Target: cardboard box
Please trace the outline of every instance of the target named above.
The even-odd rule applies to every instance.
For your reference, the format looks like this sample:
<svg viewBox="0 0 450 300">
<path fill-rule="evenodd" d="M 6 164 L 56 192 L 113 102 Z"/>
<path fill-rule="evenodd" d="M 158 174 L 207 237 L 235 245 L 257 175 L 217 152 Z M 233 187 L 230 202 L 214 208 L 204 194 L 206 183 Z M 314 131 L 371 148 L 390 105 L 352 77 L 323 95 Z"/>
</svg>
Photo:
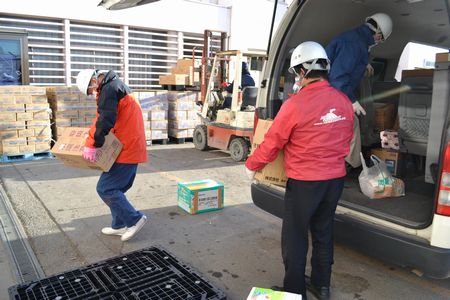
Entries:
<svg viewBox="0 0 450 300">
<path fill-rule="evenodd" d="M 178 206 L 191 214 L 195 214 L 210 211 L 222 209 L 224 200 L 224 186 L 222 184 L 210 179 L 202 180 L 180 183 L 178 183 Z"/>
<path fill-rule="evenodd" d="M 159 78 L 159 84 L 162 85 L 189 85 L 189 76 L 184 74 L 173 74 L 169 75 L 160 75 Z"/>
<path fill-rule="evenodd" d="M 434 61 L 439 62 L 446 62 L 450 61 L 450 53 L 448 52 L 444 52 L 446 53 L 437 53 L 436 56 L 436 60 Z"/>
<path fill-rule="evenodd" d="M 247 300 L 297 300 L 301 300 L 303 295 L 290 293 L 289 292 L 275 291 L 271 289 L 257 287 L 253 287 L 250 293 L 247 298 Z"/>
<path fill-rule="evenodd" d="M 89 129 L 80 127 L 67 127 L 51 150 L 51 152 L 67 166 L 82 168 L 102 170 L 103 172 L 108 172 L 119 154 L 123 146 L 120 141 L 116 138 L 114 134 L 110 132 L 105 138 L 105 143 L 97 152 L 98 154 L 97 161 L 93 163 L 87 161 L 82 157 L 82 153 L 86 138 Z"/>
<path fill-rule="evenodd" d="M 279 186 L 286 187 L 287 179 L 284 168 L 284 151 L 279 151 L 277 158 L 255 174 L 255 179 L 263 183 L 273 184 Z M 260 119 L 258 122 L 253 139 L 252 144 L 252 152 L 264 141 L 264 136 L 269 129 L 272 124 L 273 120 L 264 120 Z"/>
<path fill-rule="evenodd" d="M 375 117 L 374 126 L 377 131 L 382 131 L 388 129 L 393 129 L 395 125 L 396 115 L 397 115 L 396 111 L 395 104 L 389 103 L 376 103 L 374 104 L 375 108 Z"/>
<path fill-rule="evenodd" d="M 218 110 L 217 113 L 216 122 L 226 124 L 230 124 L 231 120 L 231 111 L 227 110 Z"/>
<path fill-rule="evenodd" d="M 383 161 L 384 161 L 386 165 L 389 172 L 393 175 L 399 176 L 401 172 L 402 160 L 401 153 L 397 151 L 388 149 L 383 149 L 379 148 L 377 149 L 373 149 L 371 150 L 371 154 L 375 155 Z"/>
</svg>

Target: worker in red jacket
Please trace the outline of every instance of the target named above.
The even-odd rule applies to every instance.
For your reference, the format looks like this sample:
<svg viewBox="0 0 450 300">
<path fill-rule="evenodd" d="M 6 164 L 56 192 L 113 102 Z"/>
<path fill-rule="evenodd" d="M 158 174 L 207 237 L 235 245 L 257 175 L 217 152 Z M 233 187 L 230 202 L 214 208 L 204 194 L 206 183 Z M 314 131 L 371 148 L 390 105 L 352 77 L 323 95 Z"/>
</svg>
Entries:
<svg viewBox="0 0 450 300">
<path fill-rule="evenodd" d="M 331 268 L 333 261 L 333 220 L 337 204 L 342 192 L 346 173 L 344 159 L 348 153 L 353 133 L 353 121 L 354 115 L 351 102 L 345 94 L 332 87 L 327 80 L 329 69 L 329 61 L 323 47 L 315 42 L 308 41 L 297 46 L 291 56 L 290 71 L 295 74 L 300 90 L 284 103 L 265 136 L 263 141 L 245 163 L 247 173 L 252 180 L 255 173 L 277 157 L 279 151 L 284 149 L 284 167 L 288 178 L 284 200 L 284 211 L 282 229 L 282 255 L 285 268 L 285 273 L 283 290 L 302 295 L 306 300 L 306 286 L 321 299 L 329 299 Z M 313 247 L 311 263 L 312 267 L 311 277 L 305 277 L 305 270 L 308 247 L 308 231 L 311 231 Z"/>
<path fill-rule="evenodd" d="M 95 95 L 97 100 L 97 113 L 89 132 L 82 155 L 86 160 L 95 162 L 98 149 L 104 144 L 106 134 L 112 132 L 122 142 L 123 148 L 110 170 L 102 173 L 97 184 L 97 191 L 102 200 L 110 207 L 112 218 L 112 226 L 101 229 L 104 235 L 120 235 L 122 241 L 126 241 L 133 237 L 146 223 L 147 217 L 132 206 L 124 194 L 133 184 L 136 174 L 138 164 L 148 161 L 147 155 L 144 126 L 141 107 L 137 100 L 131 94 L 131 90 L 122 82 L 114 71 L 101 71 L 90 69 L 79 71 L 77 78 L 77 85 L 81 92 L 87 95 Z"/>
</svg>

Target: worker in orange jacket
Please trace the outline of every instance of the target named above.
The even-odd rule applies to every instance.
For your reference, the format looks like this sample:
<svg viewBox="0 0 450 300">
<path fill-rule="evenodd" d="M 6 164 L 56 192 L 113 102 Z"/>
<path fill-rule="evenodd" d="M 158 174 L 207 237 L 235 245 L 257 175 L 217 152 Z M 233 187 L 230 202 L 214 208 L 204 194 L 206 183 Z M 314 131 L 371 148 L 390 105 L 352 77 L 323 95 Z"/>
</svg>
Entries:
<svg viewBox="0 0 450 300">
<path fill-rule="evenodd" d="M 134 208 L 127 199 L 124 193 L 132 187 L 136 174 L 138 164 L 148 161 L 147 155 L 144 126 L 141 107 L 136 99 L 132 96 L 129 87 L 122 82 L 114 71 L 102 71 L 91 69 L 79 71 L 76 82 L 80 91 L 87 95 L 95 95 L 97 102 L 97 113 L 89 131 L 83 151 L 83 158 L 95 163 L 98 149 L 103 146 L 107 134 L 112 131 L 123 145 L 122 151 L 109 171 L 102 173 L 97 184 L 97 192 L 101 198 L 110 207 L 112 218 L 112 226 L 101 229 L 104 235 L 120 235 L 122 241 L 126 241 L 133 237 L 143 227 L 147 220 L 146 216 Z"/>
</svg>

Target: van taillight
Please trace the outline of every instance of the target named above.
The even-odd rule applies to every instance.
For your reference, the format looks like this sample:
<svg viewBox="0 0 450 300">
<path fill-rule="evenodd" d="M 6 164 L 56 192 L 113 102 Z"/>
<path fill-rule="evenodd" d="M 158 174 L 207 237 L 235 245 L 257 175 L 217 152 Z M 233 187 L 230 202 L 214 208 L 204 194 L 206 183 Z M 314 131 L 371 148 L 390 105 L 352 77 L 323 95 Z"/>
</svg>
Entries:
<svg viewBox="0 0 450 300">
<path fill-rule="evenodd" d="M 450 142 L 446 145 L 445 153 L 440 181 L 439 192 L 437 207 L 436 212 L 442 215 L 450 216 Z"/>
</svg>

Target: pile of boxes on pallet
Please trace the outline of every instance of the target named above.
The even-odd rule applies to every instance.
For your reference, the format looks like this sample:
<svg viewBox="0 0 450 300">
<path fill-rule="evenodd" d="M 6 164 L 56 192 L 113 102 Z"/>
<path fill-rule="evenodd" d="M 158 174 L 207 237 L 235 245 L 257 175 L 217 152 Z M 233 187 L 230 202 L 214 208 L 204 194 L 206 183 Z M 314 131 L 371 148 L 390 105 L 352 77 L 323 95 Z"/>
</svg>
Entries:
<svg viewBox="0 0 450 300">
<path fill-rule="evenodd" d="M 175 138 L 179 139 L 184 138 L 192 138 L 194 129 L 196 125 L 200 124 L 200 119 L 198 115 L 200 111 L 200 107 L 195 104 L 199 99 L 199 92 L 168 92 L 169 108 L 169 136 Z"/>
<path fill-rule="evenodd" d="M 1 86 L 0 91 L 0 154 L 9 156 L 45 152 L 50 150 L 51 137 L 50 118 L 51 111 L 47 102 L 46 91 L 45 87 L 23 86 Z"/>
<path fill-rule="evenodd" d="M 159 75 L 159 85 L 171 85 L 194 86 L 198 86 L 200 81 L 199 62 L 198 60 L 186 59 L 178 59 L 176 66 L 171 69 L 171 75 Z"/>
<path fill-rule="evenodd" d="M 56 87 L 47 87 L 47 95 L 53 114 L 52 122 L 54 123 L 53 132 L 55 139 L 62 134 L 65 128 L 70 127 L 89 127 L 96 115 L 96 101 L 94 96 L 87 96 L 79 92 L 77 87 L 58 86 Z"/>
<path fill-rule="evenodd" d="M 139 101 L 143 112 L 144 123 L 146 138 L 147 142 L 150 143 L 155 140 L 164 140 L 168 139 L 168 98 L 167 91 L 145 91 L 143 92 L 134 92 L 133 94 L 135 98 Z"/>
</svg>

